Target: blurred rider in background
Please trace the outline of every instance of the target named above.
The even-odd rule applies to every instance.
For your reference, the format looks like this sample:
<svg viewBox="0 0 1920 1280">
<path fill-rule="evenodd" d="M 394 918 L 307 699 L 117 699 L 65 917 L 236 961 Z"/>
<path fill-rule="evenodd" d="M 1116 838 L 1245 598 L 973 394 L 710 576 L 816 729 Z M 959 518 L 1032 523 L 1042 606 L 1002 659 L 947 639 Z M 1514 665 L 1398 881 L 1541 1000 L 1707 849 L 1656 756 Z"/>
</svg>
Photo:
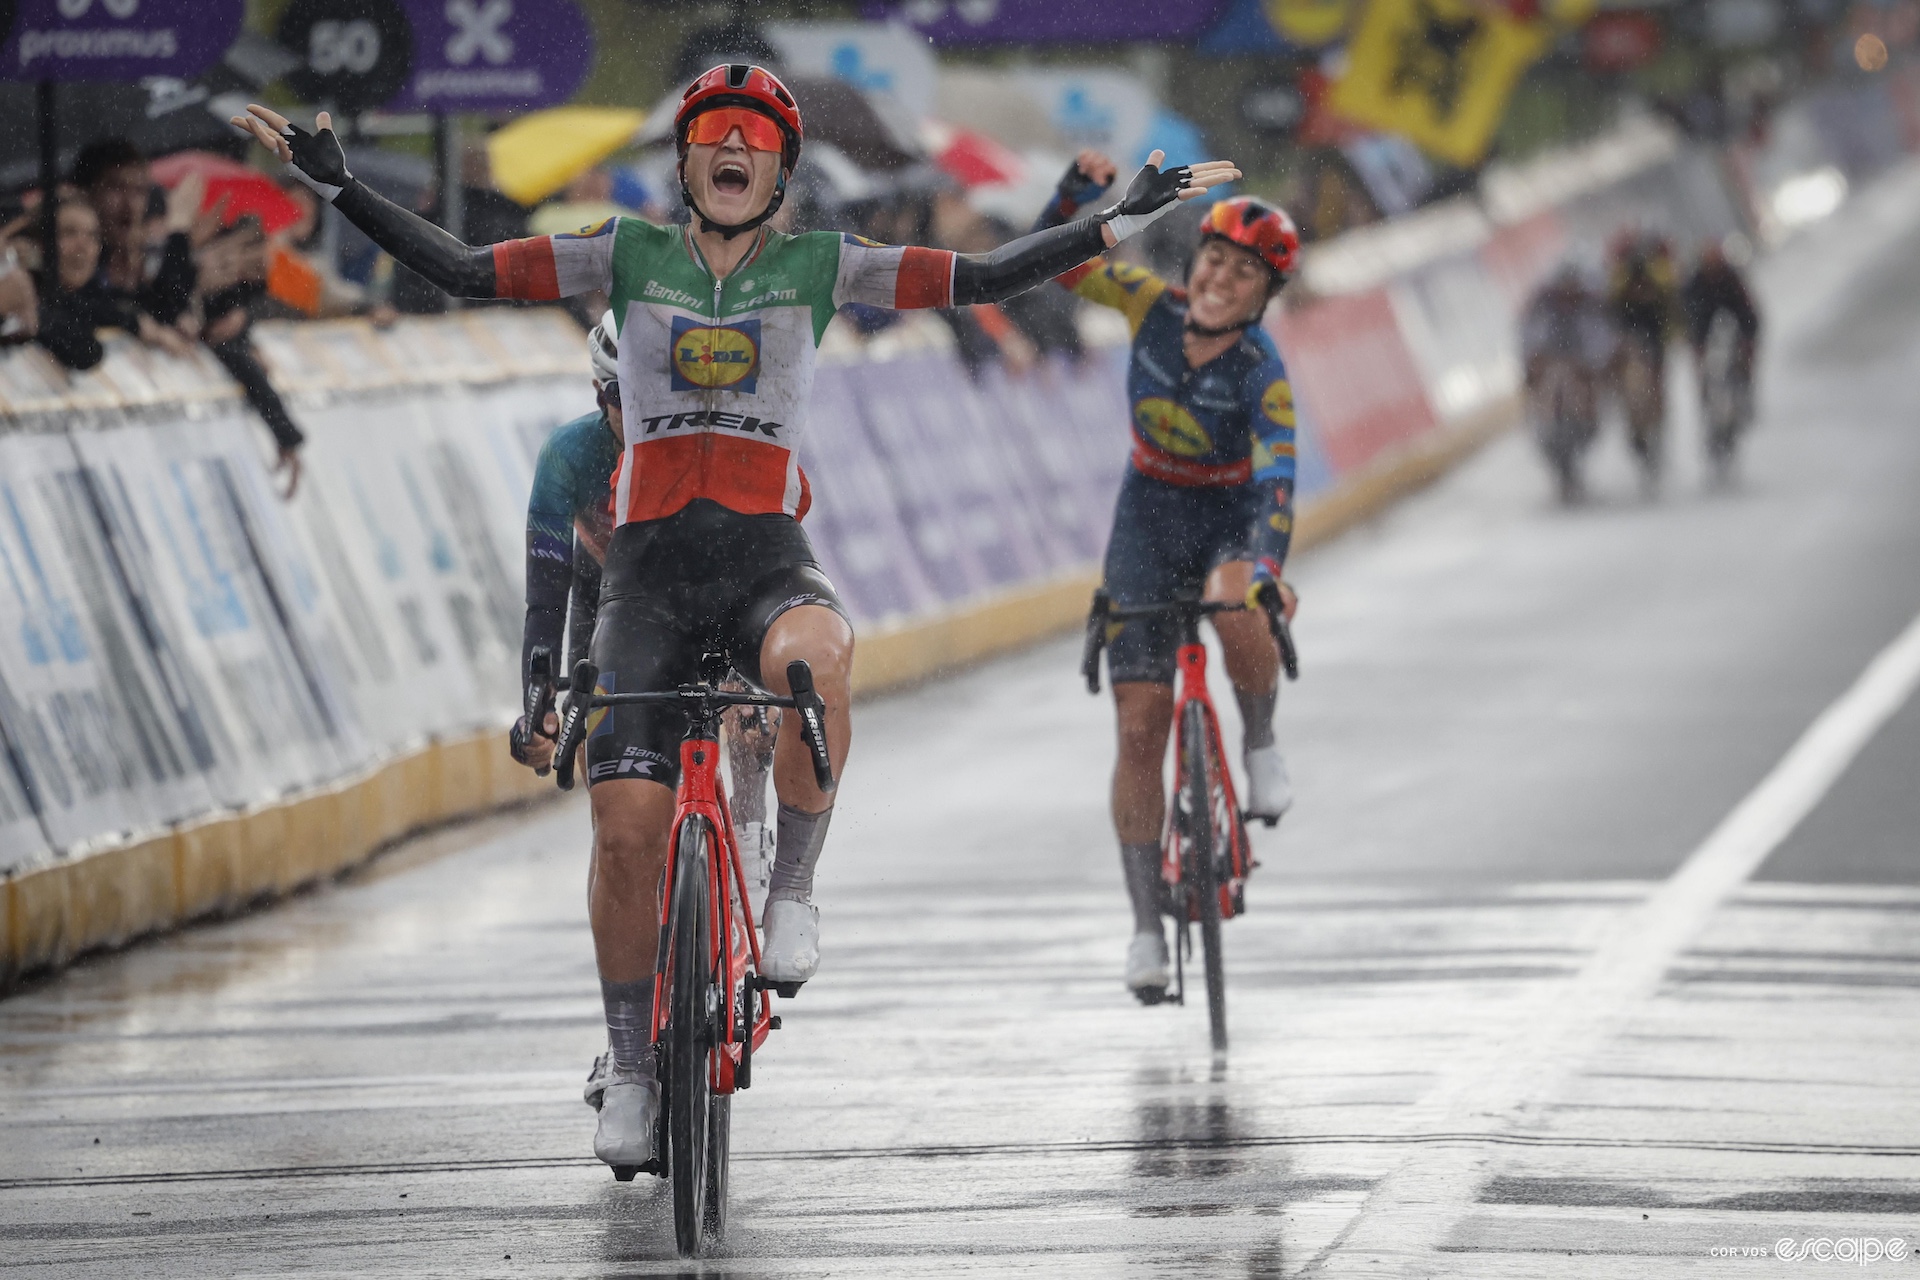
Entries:
<svg viewBox="0 0 1920 1280">
<path fill-rule="evenodd" d="M 1287 213 L 1254 198 L 1238 197 L 1215 203 L 1203 221 L 1185 289 L 1141 267 L 1101 257 L 1058 277 L 1078 295 L 1126 315 L 1133 337 L 1127 384 L 1134 447 L 1116 508 L 1104 569 L 1104 586 L 1117 605 L 1158 605 L 1183 596 L 1248 601 L 1252 609 L 1213 617 L 1243 720 L 1248 812 L 1277 819 L 1292 804 L 1291 782 L 1272 727 L 1280 672 L 1278 652 L 1255 596 L 1261 582 L 1279 582 L 1291 539 L 1295 415 L 1291 388 L 1277 349 L 1259 323 L 1296 264 L 1300 239 Z M 1161 840 L 1165 819 L 1164 763 L 1172 720 L 1177 624 L 1167 617 L 1117 623 L 1108 650 L 1119 738 L 1111 806 L 1135 923 L 1125 965 L 1125 985 L 1146 1003 L 1155 1003 L 1170 983 L 1169 956 L 1162 926 Z M 1106 190 L 1116 171 L 1111 159 L 1085 151 L 1063 178 L 1038 227 L 1057 225 Z M 1296 604 L 1289 587 L 1279 587 L 1289 618 Z"/>
<path fill-rule="evenodd" d="M 1540 443 L 1556 473 L 1562 501 L 1576 501 L 1583 492 L 1578 461 L 1597 433 L 1600 394 L 1606 372 L 1615 358 L 1617 336 L 1606 305 L 1580 262 L 1569 258 L 1534 296 L 1522 317 L 1521 343 L 1530 416 Z"/>
<path fill-rule="evenodd" d="M 1617 364 L 1617 384 L 1628 421 L 1631 445 L 1640 462 L 1649 489 L 1656 485 L 1661 468 L 1665 413 L 1665 355 L 1679 315 L 1676 268 L 1670 244 L 1659 235 L 1624 232 L 1614 242 L 1607 304 L 1621 339 Z"/>
<path fill-rule="evenodd" d="M 1711 241 L 1702 249 L 1695 269 L 1681 292 L 1688 339 L 1694 353 L 1705 425 L 1708 457 L 1718 481 L 1728 477 L 1739 437 L 1753 414 L 1752 385 L 1760 319 L 1753 297 L 1737 266 L 1720 243 Z"/>
</svg>

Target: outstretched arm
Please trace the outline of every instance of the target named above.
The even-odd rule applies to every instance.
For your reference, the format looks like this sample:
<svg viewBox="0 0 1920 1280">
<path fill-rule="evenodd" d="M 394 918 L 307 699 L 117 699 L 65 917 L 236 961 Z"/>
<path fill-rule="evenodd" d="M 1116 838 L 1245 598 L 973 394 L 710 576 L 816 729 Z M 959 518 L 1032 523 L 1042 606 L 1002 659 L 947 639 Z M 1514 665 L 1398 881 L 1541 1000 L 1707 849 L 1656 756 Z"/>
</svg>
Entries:
<svg viewBox="0 0 1920 1280">
<path fill-rule="evenodd" d="M 390 202 L 353 178 L 327 112 L 318 113 L 315 132 L 308 132 L 271 109 L 250 104 L 247 115 L 231 117 L 231 123 L 247 132 L 286 163 L 290 174 L 337 208 L 346 218 L 395 259 L 445 291 L 460 297 L 487 298 L 500 297 L 493 248 L 472 248 L 425 219 Z"/>
<path fill-rule="evenodd" d="M 345 217 L 396 260 L 448 293 L 464 297 L 548 301 L 597 288 L 610 288 L 614 219 L 582 234 L 535 237 L 482 247 L 471 247 L 425 219 L 390 202 L 352 177 L 326 111 L 318 114 L 315 132 L 308 132 L 267 108 L 255 105 L 231 120 L 287 163 L 290 174 L 336 206 Z"/>
<path fill-rule="evenodd" d="M 1177 203 L 1241 176 L 1230 162 L 1215 162 L 1163 171 L 1156 167 L 1163 155 L 1157 150 L 1134 178 L 1119 201 L 1101 213 L 1021 237 L 987 254 L 961 254 L 919 247 L 890 247 L 848 236 L 840 246 L 833 300 L 836 306 L 855 303 L 898 309 L 957 306 L 999 301 L 1017 295 L 1096 256 L 1169 212 Z"/>
<path fill-rule="evenodd" d="M 1171 211 L 1179 201 L 1189 200 L 1241 176 L 1230 162 L 1209 162 L 1162 171 L 1157 166 L 1164 157 L 1157 149 L 1134 177 L 1120 201 L 1101 213 L 1019 238 L 985 255 L 956 254 L 953 272 L 953 301 L 955 305 L 997 301 L 1019 294 L 1111 248 Z"/>
</svg>

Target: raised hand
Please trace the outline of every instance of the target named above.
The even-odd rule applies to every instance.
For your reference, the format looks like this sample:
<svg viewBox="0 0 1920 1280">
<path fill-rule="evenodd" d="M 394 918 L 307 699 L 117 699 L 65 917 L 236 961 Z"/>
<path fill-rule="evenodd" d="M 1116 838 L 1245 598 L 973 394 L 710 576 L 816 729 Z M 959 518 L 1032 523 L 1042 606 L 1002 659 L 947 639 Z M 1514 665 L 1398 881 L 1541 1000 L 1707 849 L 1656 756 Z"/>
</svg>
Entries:
<svg viewBox="0 0 1920 1280">
<path fill-rule="evenodd" d="M 233 116 L 229 123 L 246 131 L 288 165 L 290 173 L 330 202 L 338 196 L 352 177 L 347 168 L 345 155 L 333 131 L 330 113 L 323 111 L 317 115 L 315 132 L 308 132 L 267 107 L 250 103 L 247 116 Z"/>
<path fill-rule="evenodd" d="M 1215 187 L 1224 185 L 1240 178 L 1242 173 L 1229 161 L 1214 161 L 1162 170 L 1158 167 L 1164 159 L 1164 153 L 1156 149 L 1133 178 L 1119 202 L 1100 214 L 1109 246 L 1137 233 L 1172 209 L 1177 201 L 1193 199 Z"/>
</svg>

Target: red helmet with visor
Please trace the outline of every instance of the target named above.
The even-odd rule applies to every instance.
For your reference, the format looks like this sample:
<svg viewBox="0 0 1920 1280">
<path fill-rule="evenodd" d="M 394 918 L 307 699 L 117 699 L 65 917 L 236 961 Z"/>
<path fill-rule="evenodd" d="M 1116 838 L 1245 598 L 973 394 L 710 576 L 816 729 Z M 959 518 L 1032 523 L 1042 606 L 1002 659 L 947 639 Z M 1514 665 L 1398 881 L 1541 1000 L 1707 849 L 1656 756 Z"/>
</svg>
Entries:
<svg viewBox="0 0 1920 1280">
<path fill-rule="evenodd" d="M 1219 201 L 1210 208 L 1200 227 L 1201 239 L 1219 238 L 1252 252 L 1276 274 L 1276 288 L 1289 279 L 1298 261 L 1300 242 L 1298 231 L 1292 219 L 1284 210 L 1256 198 L 1243 196 Z"/>
<path fill-rule="evenodd" d="M 756 65 L 727 64 L 711 68 L 687 86 L 675 116 L 675 139 L 683 159 L 690 144 L 690 133 L 698 117 L 730 108 L 755 113 L 774 122 L 782 146 L 755 148 L 782 151 L 784 169 L 790 171 L 796 166 L 804 133 L 800 111 L 791 93 L 774 74 Z M 728 112 L 728 127 L 741 126 L 750 147 L 757 141 L 750 122 Z M 724 132 L 712 142 L 724 140 Z"/>
</svg>

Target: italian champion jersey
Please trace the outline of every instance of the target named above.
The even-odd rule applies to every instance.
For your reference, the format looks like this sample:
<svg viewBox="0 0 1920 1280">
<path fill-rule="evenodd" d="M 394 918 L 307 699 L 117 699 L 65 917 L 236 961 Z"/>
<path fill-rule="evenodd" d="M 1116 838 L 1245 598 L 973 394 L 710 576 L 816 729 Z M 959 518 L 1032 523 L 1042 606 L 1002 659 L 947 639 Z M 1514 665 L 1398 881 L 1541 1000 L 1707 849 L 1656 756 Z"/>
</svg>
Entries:
<svg viewBox="0 0 1920 1280">
<path fill-rule="evenodd" d="M 855 236 L 826 231 L 790 236 L 762 229 L 749 256 L 726 277 L 716 280 L 682 226 L 660 227 L 632 218 L 614 218 L 579 233 L 507 242 L 493 249 L 498 295 L 543 301 L 597 289 L 608 293 L 618 328 L 618 363 L 626 445 L 615 479 L 615 524 L 664 518 L 703 497 L 742 514 L 800 514 L 806 498 L 797 452 L 805 433 L 818 343 L 841 304 L 862 303 L 897 309 L 950 305 L 955 257 L 950 251 L 879 245 Z"/>
</svg>

